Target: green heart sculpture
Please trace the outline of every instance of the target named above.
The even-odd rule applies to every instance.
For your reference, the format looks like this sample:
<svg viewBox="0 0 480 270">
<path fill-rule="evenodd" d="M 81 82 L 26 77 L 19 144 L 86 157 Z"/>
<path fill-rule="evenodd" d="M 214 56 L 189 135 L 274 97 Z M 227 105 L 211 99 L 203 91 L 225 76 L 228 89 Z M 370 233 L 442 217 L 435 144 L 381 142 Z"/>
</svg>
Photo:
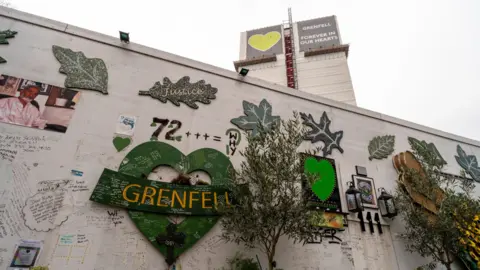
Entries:
<svg viewBox="0 0 480 270">
<path fill-rule="evenodd" d="M 114 146 L 119 153 L 121 151 L 130 145 L 131 143 L 131 139 L 127 137 L 120 137 L 118 136 L 114 138 L 113 141 Z"/>
<path fill-rule="evenodd" d="M 320 200 L 325 201 L 330 197 L 334 190 L 336 185 L 335 178 L 335 171 L 331 163 L 324 159 L 319 161 L 312 157 L 308 157 L 305 161 L 304 165 L 304 169 L 306 174 L 312 174 L 318 176 L 312 185 L 312 190 L 314 193 Z"/>
<path fill-rule="evenodd" d="M 211 176 L 211 185 L 224 185 L 230 183 L 229 172 L 233 167 L 229 158 L 222 153 L 214 149 L 206 148 L 199 149 L 186 156 L 176 148 L 166 143 L 155 141 L 151 141 L 139 145 L 130 151 L 121 163 L 118 171 L 135 177 L 141 177 L 148 174 L 156 167 L 163 165 L 170 166 L 180 172 L 186 174 L 196 170 L 201 170 L 206 172 Z M 146 237 L 166 258 L 167 250 L 166 246 L 157 244 L 155 237 L 162 233 L 164 233 L 169 222 L 166 215 L 129 210 L 128 214 L 136 226 Z M 174 248 L 174 256 L 177 257 L 191 247 L 207 233 L 218 221 L 220 217 L 214 216 L 203 217 L 201 216 L 186 216 L 185 220 L 177 226 L 177 232 L 183 232 L 186 236 L 185 242 L 183 247 Z"/>
</svg>

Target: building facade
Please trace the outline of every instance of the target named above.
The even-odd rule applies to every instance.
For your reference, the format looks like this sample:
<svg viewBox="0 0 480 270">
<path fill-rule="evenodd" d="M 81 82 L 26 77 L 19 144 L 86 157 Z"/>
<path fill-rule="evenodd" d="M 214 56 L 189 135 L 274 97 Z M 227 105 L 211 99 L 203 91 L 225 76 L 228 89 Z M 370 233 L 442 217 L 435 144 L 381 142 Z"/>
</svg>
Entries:
<svg viewBox="0 0 480 270">
<path fill-rule="evenodd" d="M 291 88 L 285 86 L 285 82 L 271 83 L 250 76 L 242 77 L 236 73 L 133 43 L 126 44 L 115 38 L 44 18 L 6 8 L 0 8 L 0 24 L 3 40 L 9 42 L 0 47 L 1 64 L 0 93 L 0 227 L 0 268 L 14 269 L 31 264 L 49 266 L 51 270 L 167 269 L 168 244 L 164 238 L 169 223 L 178 224 L 176 233 L 184 234 L 183 247 L 175 246 L 176 261 L 174 269 L 221 269 L 235 252 L 244 251 L 266 267 L 265 257 L 257 250 L 246 250 L 242 247 L 222 242 L 220 225 L 211 218 L 172 218 L 166 214 L 144 213 L 129 201 L 139 202 L 139 192 L 126 191 L 128 183 L 151 181 L 151 193 L 171 182 L 181 172 L 213 186 L 220 180 L 226 163 L 238 168 L 242 160 L 238 152 L 247 145 L 242 132 L 252 130 L 239 121 L 253 115 L 251 110 L 266 117 L 267 121 L 291 118 L 294 111 L 301 112 L 304 121 L 328 133 L 332 140 L 306 140 L 301 148 L 324 147 L 323 156 L 334 161 L 336 177 L 336 199 L 337 215 L 344 220 L 332 241 L 328 238 L 304 245 L 294 244 L 284 237 L 280 240 L 275 258 L 278 269 L 291 270 L 305 269 L 410 270 L 430 261 L 405 251 L 405 243 L 397 235 L 403 231 L 401 221 L 379 218 L 372 231 L 362 231 L 358 214 L 348 214 L 345 197 L 348 182 L 360 177 L 357 166 L 365 168 L 362 176 L 372 188 L 370 207 L 364 211 L 365 218 L 378 216 L 376 188 L 392 191 L 396 184 L 397 173 L 392 164 L 393 156 L 409 149 L 410 138 L 434 144 L 447 163 L 446 171 L 457 175 L 462 168 L 456 158 L 460 149 L 470 156 L 480 156 L 480 142 L 436 130 Z M 386 158 L 373 158 L 369 146 L 375 137 L 394 136 L 394 142 L 389 144 L 390 152 Z M 343 64 L 347 77 L 346 51 L 314 56 Z M 152 193 L 143 194 L 141 207 L 154 207 Z M 329 63 L 318 73 L 328 73 Z M 123 190 L 128 201 L 121 199 Z M 329 90 L 326 83 L 321 89 Z M 328 131 L 321 125 L 327 123 Z"/>
<path fill-rule="evenodd" d="M 352 105 L 357 105 L 348 66 L 349 45 L 342 43 L 336 16 L 326 17 L 292 23 L 290 11 L 290 20 L 285 24 L 242 32 L 240 36 L 240 48 L 239 61 L 233 62 L 236 69 L 244 68 L 249 69 L 249 76 L 265 80 L 270 82 Z"/>
</svg>

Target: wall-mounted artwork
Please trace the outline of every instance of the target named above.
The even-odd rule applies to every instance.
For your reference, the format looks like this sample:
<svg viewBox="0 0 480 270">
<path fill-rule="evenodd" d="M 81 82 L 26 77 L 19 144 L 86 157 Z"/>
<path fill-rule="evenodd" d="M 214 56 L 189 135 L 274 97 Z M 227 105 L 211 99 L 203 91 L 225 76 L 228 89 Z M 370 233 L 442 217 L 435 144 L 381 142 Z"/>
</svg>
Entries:
<svg viewBox="0 0 480 270">
<path fill-rule="evenodd" d="M 2 31 L 0 31 L 0 45 L 8 45 L 9 43 L 10 42 L 6 39 L 14 38 L 17 33 L 16 31 L 6 30 Z M 5 63 L 8 61 L 0 56 L 0 65 L 1 63 Z"/>
<path fill-rule="evenodd" d="M 59 72 L 67 75 L 65 82 L 65 87 L 99 91 L 104 94 L 108 94 L 107 87 L 108 89 L 108 73 L 107 68 L 103 60 L 98 58 L 87 58 L 83 52 L 75 52 L 70 49 L 54 45 L 52 48 L 54 55 L 61 65 Z"/>
<path fill-rule="evenodd" d="M 269 130 L 273 125 L 278 125 L 280 122 L 280 116 L 272 116 L 272 105 L 265 99 L 263 99 L 258 106 L 254 104 L 247 101 L 243 101 L 243 108 L 245 116 L 241 116 L 237 118 L 231 119 L 231 123 L 235 125 L 240 129 L 247 131 L 251 131 L 253 136 L 257 135 L 259 131 L 259 123 L 263 126 L 265 130 Z"/>
<path fill-rule="evenodd" d="M 412 149 L 414 149 L 418 150 L 419 154 L 422 154 L 422 152 L 428 151 L 432 153 L 436 156 L 436 163 L 441 166 L 447 164 L 447 163 L 439 152 L 435 145 L 432 143 L 428 143 L 424 140 L 421 141 L 417 139 L 412 137 L 408 137 L 408 141 Z"/>
<path fill-rule="evenodd" d="M 475 155 L 467 155 L 465 151 L 462 149 L 460 145 L 457 145 L 457 150 L 458 156 L 454 156 L 458 164 L 464 169 L 466 173 L 472 177 L 476 182 L 480 182 L 480 168 L 478 165 L 477 159 Z"/>
<path fill-rule="evenodd" d="M 312 216 L 312 225 L 315 226 L 327 228 L 339 229 L 343 229 L 344 227 L 344 214 L 325 212 L 321 211 L 319 212 L 315 212 Z"/>
<path fill-rule="evenodd" d="M 391 135 L 386 135 L 382 136 L 377 136 L 372 139 L 369 143 L 368 147 L 369 155 L 369 160 L 376 159 L 382 159 L 386 158 L 391 154 L 392 154 L 394 150 L 395 140 L 395 136 Z"/>
<path fill-rule="evenodd" d="M 80 97 L 80 92 L 30 80 L 7 75 L 0 75 L 0 122 L 59 132 L 65 133 L 69 125 Z"/>
<path fill-rule="evenodd" d="M 173 146 L 166 143 L 155 141 L 150 141 L 137 146 L 129 152 L 121 163 L 118 172 L 106 169 L 105 168 L 89 200 L 104 204 L 127 208 L 131 220 L 150 242 L 155 247 L 166 257 L 166 261 L 169 266 L 173 264 L 178 256 L 191 247 L 213 228 L 219 219 L 219 214 L 216 209 L 217 202 L 223 201 L 229 204 L 229 197 L 225 187 L 229 182 L 229 173 L 233 166 L 228 157 L 215 149 L 205 148 L 199 149 L 186 155 Z"/>
<path fill-rule="evenodd" d="M 338 182 L 338 178 L 336 173 L 335 160 L 324 157 L 316 156 L 309 156 L 305 154 L 302 158 L 303 158 L 303 164 L 310 157 L 314 157 L 319 163 L 324 160 L 329 162 L 335 174 L 333 181 L 334 181 L 333 190 L 329 191 L 329 196 L 320 198 L 316 195 L 312 189 L 312 184 L 308 183 L 306 177 L 302 181 L 302 188 L 304 191 L 304 199 L 307 200 L 309 206 L 315 209 L 322 209 L 328 212 L 342 213 L 341 199 L 340 194 Z M 330 186 L 330 182 L 325 185 Z M 316 181 L 322 181 L 321 178 Z"/>
<path fill-rule="evenodd" d="M 168 101 L 179 107 L 181 102 L 193 109 L 198 109 L 199 107 L 195 102 L 200 102 L 204 104 L 210 104 L 212 100 L 216 98 L 217 88 L 211 86 L 211 84 L 206 84 L 204 80 L 201 80 L 191 84 L 189 76 L 185 76 L 173 84 L 168 77 L 164 77 L 163 84 L 158 81 L 147 91 L 139 91 L 139 95 L 146 95 L 159 100 L 164 103 Z"/>
<path fill-rule="evenodd" d="M 126 136 L 133 136 L 137 120 L 137 117 L 133 116 L 125 115 L 120 115 L 117 120 L 115 133 L 118 134 Z"/>
<path fill-rule="evenodd" d="M 327 112 L 323 112 L 319 123 L 315 122 L 311 114 L 300 113 L 300 115 L 303 120 L 303 124 L 311 128 L 311 131 L 308 132 L 304 140 L 310 140 L 313 144 L 320 141 L 324 143 L 322 150 L 324 158 L 325 157 L 331 154 L 333 149 L 338 149 L 343 154 L 343 150 L 340 145 L 340 142 L 343 136 L 343 131 L 331 132 L 330 127 L 331 122 L 326 113 Z"/>
<path fill-rule="evenodd" d="M 378 209 L 377 199 L 375 186 L 372 178 L 356 175 L 352 175 L 352 180 L 353 180 L 356 187 L 361 193 L 361 199 L 364 207 L 368 208 L 377 209 Z"/>
</svg>

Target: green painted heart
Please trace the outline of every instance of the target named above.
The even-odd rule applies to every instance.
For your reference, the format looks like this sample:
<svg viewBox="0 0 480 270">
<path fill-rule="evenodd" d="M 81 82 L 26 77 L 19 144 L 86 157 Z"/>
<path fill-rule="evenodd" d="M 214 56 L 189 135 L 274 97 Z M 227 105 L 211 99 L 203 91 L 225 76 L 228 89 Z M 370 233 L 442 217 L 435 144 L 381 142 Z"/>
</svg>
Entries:
<svg viewBox="0 0 480 270">
<path fill-rule="evenodd" d="M 119 153 L 121 151 L 130 145 L 131 143 L 131 139 L 127 137 L 118 137 L 118 136 L 114 138 L 113 141 L 114 146 Z"/>
<path fill-rule="evenodd" d="M 199 149 L 186 156 L 176 148 L 166 143 L 155 141 L 151 141 L 139 145 L 129 152 L 122 162 L 119 168 L 119 172 L 136 177 L 141 177 L 150 173 L 155 168 L 162 165 L 170 166 L 179 172 L 187 174 L 193 171 L 201 170 L 209 174 L 211 178 L 211 185 L 225 185 L 230 181 L 229 176 L 229 171 L 233 166 L 228 158 L 222 153 L 214 149 L 206 148 Z M 169 221 L 166 215 L 129 210 L 128 214 L 136 226 L 157 249 L 166 257 L 167 253 L 167 249 L 165 245 L 158 245 L 155 238 L 160 234 L 164 234 Z M 177 232 L 183 232 L 186 236 L 185 242 L 183 247 L 174 249 L 174 256 L 177 257 L 191 247 L 213 227 L 220 218 L 216 216 L 186 216 L 185 220 L 177 225 Z"/>
<path fill-rule="evenodd" d="M 316 177 L 314 182 L 312 185 L 312 190 L 314 193 L 320 200 L 325 201 L 330 197 L 334 190 L 336 185 L 335 178 L 335 171 L 331 163 L 324 159 L 319 161 L 312 157 L 308 157 L 305 161 L 304 166 L 305 173 L 314 175 Z"/>
</svg>

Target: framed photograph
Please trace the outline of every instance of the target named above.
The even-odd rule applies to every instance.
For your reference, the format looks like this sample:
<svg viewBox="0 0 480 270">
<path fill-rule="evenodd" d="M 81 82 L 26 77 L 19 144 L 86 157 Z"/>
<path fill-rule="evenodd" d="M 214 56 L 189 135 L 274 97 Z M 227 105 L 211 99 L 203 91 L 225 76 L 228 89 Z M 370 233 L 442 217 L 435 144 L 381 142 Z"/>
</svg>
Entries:
<svg viewBox="0 0 480 270">
<path fill-rule="evenodd" d="M 361 197 L 364 208 L 378 209 L 377 197 L 376 190 L 373 179 L 368 177 L 356 175 L 352 175 L 352 179 L 356 188 L 361 192 Z"/>
</svg>

